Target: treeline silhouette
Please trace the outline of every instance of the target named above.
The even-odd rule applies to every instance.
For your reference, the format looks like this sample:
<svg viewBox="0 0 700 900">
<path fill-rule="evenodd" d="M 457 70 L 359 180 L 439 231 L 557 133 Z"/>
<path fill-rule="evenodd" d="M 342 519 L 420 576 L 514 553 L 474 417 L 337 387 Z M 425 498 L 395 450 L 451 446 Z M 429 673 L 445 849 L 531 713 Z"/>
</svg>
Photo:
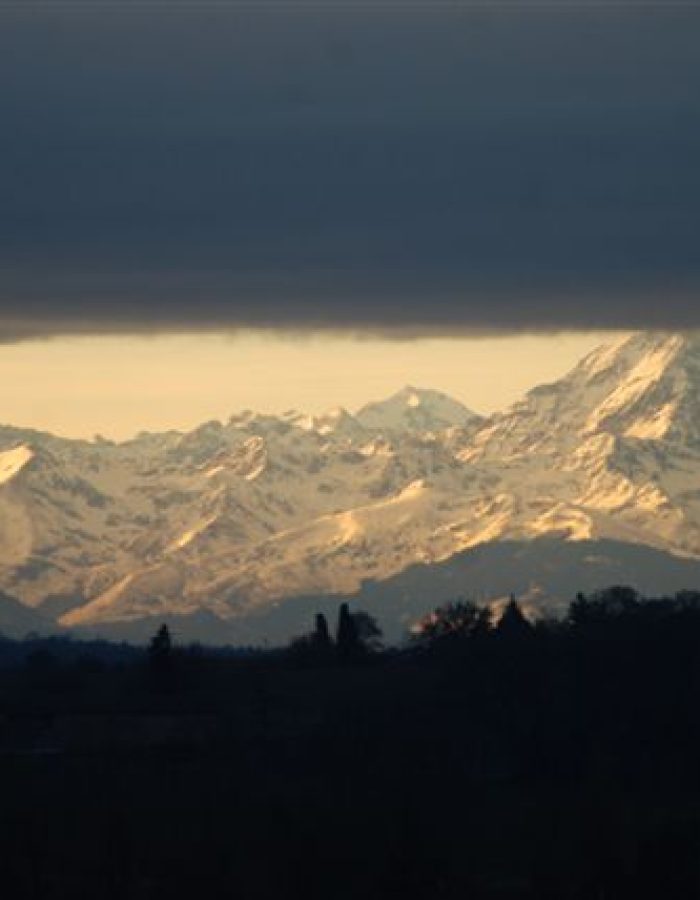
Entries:
<svg viewBox="0 0 700 900">
<path fill-rule="evenodd" d="M 61 640 L 0 641 L 0 843 L 3 865 L 0 882 L 10 897 L 132 897 L 359 898 L 542 898 L 584 900 L 645 897 L 690 898 L 700 894 L 700 591 L 665 598 L 643 598 L 628 587 L 615 587 L 575 599 L 562 619 L 530 621 L 514 597 L 497 611 L 460 599 L 426 615 L 402 648 L 383 647 L 376 621 L 342 603 L 335 623 L 319 613 L 307 634 L 276 650 L 258 651 L 182 646 L 164 625 L 145 648 Z"/>
</svg>

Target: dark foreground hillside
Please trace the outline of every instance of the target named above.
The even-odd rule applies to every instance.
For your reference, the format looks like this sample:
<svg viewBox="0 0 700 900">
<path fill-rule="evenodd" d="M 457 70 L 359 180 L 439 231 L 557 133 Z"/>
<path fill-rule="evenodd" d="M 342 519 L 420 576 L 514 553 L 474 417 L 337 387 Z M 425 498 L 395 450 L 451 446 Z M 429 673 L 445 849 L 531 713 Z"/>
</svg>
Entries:
<svg viewBox="0 0 700 900">
<path fill-rule="evenodd" d="M 573 604 L 568 622 L 530 628 L 514 608 L 498 629 L 468 603 L 427 621 L 424 640 L 404 652 L 372 652 L 359 642 L 339 646 L 316 635 L 283 653 L 241 655 L 199 651 L 178 652 L 157 642 L 150 655 L 115 647 L 67 648 L 59 642 L 0 646 L 0 794 L 0 891 L 11 898 L 304 898 L 554 898 L 690 898 L 700 895 L 700 603 L 697 596 L 641 603 L 629 592 L 619 590 Z"/>
</svg>

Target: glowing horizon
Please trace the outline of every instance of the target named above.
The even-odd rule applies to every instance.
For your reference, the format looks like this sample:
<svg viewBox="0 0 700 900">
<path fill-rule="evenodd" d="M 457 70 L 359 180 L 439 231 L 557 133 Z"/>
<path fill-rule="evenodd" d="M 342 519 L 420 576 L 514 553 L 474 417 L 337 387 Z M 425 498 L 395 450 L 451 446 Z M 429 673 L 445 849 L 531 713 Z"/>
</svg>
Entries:
<svg viewBox="0 0 700 900">
<path fill-rule="evenodd" d="M 610 333 L 571 333 L 548 336 L 516 336 L 485 338 L 428 339 L 398 342 L 375 338 L 362 339 L 324 335 L 305 337 L 247 332 L 234 335 L 223 334 L 138 337 L 78 337 L 28 342 L 0 347 L 0 382 L 5 386 L 0 411 L 2 424 L 36 428 L 69 437 L 90 438 L 97 434 L 116 440 L 128 439 L 140 431 L 187 430 L 209 419 L 225 420 L 233 413 L 247 408 L 266 413 L 281 413 L 291 408 L 317 414 L 339 405 L 354 411 L 367 402 L 385 398 L 408 384 L 443 391 L 476 411 L 487 414 L 508 406 L 534 385 L 560 377 L 593 347 L 616 336 Z"/>
</svg>

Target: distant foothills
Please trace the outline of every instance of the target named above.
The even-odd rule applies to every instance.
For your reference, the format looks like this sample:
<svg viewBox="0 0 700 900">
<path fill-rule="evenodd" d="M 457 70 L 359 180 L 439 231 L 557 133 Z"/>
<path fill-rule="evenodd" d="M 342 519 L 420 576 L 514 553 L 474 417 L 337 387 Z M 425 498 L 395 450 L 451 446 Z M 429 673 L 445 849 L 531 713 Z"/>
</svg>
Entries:
<svg viewBox="0 0 700 900">
<path fill-rule="evenodd" d="M 441 392 L 408 387 L 353 414 L 340 408 L 318 417 L 292 411 L 276 416 L 247 411 L 187 432 L 144 433 L 126 442 L 72 440 L 11 426 L 0 426 L 0 630 L 10 636 L 68 631 L 84 636 L 144 641 L 164 621 L 183 639 L 222 644 L 279 644 L 302 632 L 314 613 L 335 610 L 342 601 L 372 614 L 389 642 L 399 641 L 429 610 L 462 596 L 486 605 L 515 593 L 530 618 L 563 611 L 578 591 L 591 592 L 620 583 L 657 596 L 700 587 L 700 338 L 694 335 L 644 332 L 595 350 L 559 381 L 536 387 L 508 410 L 483 418 Z"/>
</svg>

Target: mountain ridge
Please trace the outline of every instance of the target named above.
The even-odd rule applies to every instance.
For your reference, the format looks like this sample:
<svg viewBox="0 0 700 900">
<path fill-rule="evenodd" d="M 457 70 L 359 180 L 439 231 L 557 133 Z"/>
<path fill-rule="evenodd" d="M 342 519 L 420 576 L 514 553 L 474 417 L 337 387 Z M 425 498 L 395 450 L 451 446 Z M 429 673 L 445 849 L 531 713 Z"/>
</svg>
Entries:
<svg viewBox="0 0 700 900">
<path fill-rule="evenodd" d="M 190 615 L 200 612 L 230 621 L 242 620 L 295 596 L 352 595 L 366 583 L 394 578 L 414 564 L 435 565 L 473 547 L 501 541 L 619 541 L 700 560 L 700 393 L 700 342 L 695 334 L 638 333 L 592 352 L 555 383 L 535 387 L 507 410 L 484 419 L 440 392 L 407 386 L 386 400 L 367 404 L 354 415 L 340 408 L 315 418 L 293 410 L 276 417 L 244 411 L 224 422 L 206 422 L 189 432 L 144 433 L 125 443 L 73 441 L 4 426 L 0 430 L 0 588 L 30 607 L 61 610 L 57 620 L 65 627 L 94 627 L 159 615 Z"/>
</svg>

